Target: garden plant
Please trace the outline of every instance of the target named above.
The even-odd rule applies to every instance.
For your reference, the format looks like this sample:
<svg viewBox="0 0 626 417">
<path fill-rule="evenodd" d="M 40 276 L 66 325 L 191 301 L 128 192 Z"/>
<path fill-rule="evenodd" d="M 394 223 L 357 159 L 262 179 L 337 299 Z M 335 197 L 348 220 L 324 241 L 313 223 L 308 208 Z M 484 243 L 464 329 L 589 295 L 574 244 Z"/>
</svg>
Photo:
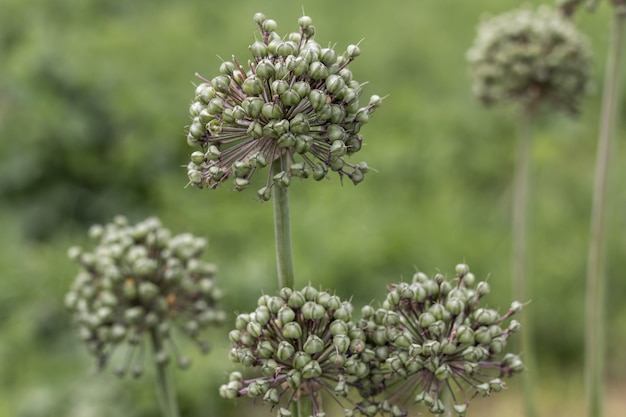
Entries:
<svg viewBox="0 0 626 417">
<path fill-rule="evenodd" d="M 220 185 L 243 191 L 255 184 L 254 173 L 268 171 L 256 193 L 261 202 L 273 200 L 278 287 L 270 286 L 250 312 L 238 314 L 228 337 L 231 343 L 229 358 L 239 366 L 220 387 L 220 395 L 228 400 L 246 396 L 269 405 L 279 416 L 322 417 L 337 409 L 343 416 L 408 415 L 416 404 L 436 414 L 465 416 L 471 399 L 503 390 L 506 378 L 526 369 L 518 356 L 507 351 L 508 337 L 520 330 L 520 321 L 510 318 L 524 308 L 517 300 L 504 310 L 489 307 L 484 300 L 491 290 L 489 282 L 477 279 L 465 263 L 457 264 L 452 274 L 415 272 L 410 281 L 389 283 L 382 299 L 356 310 L 352 303 L 312 283 L 295 285 L 288 188 L 299 180 L 323 181 L 335 174 L 344 183 L 360 184 L 370 169 L 365 162 L 351 162 L 364 143 L 361 130 L 384 100 L 375 94 L 363 105 L 360 98 L 364 82 L 357 81 L 348 67 L 362 53 L 358 43 L 338 52 L 334 47 L 323 47 L 315 40 L 316 30 L 309 16 L 300 16 L 296 31 L 280 36 L 276 22 L 257 12 L 258 38 L 249 47 L 251 58 L 244 62 L 234 58 L 221 64 L 218 75 L 207 78 L 200 74 L 191 106 L 187 142 L 195 148 L 187 166 L 190 187 L 214 188 Z M 115 345 L 130 344 L 118 373 L 141 375 L 143 336 L 149 334 L 157 373 L 158 392 L 164 417 L 179 415 L 166 366 L 172 355 L 183 368 L 190 363 L 179 354 L 172 337 L 175 328 L 196 340 L 202 327 L 223 322 L 223 315 L 215 306 L 221 294 L 213 282 L 214 268 L 198 259 L 207 242 L 187 234 L 174 236 L 154 218 L 132 226 L 122 216 L 109 225 L 92 227 L 90 234 L 101 242 L 92 253 L 73 247 L 69 254 L 82 268 L 66 300 L 79 325 L 81 336 L 102 367 L 107 363 Z"/>
</svg>

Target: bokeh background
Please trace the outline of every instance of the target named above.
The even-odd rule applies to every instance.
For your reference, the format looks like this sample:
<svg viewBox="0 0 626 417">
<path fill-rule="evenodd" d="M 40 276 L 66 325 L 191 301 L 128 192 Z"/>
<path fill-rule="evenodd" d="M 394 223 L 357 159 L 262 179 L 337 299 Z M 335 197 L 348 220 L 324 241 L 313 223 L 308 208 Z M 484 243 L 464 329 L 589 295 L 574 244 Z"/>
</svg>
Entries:
<svg viewBox="0 0 626 417">
<path fill-rule="evenodd" d="M 357 308 L 383 298 L 388 283 L 409 279 L 415 271 L 453 273 L 454 264 L 465 260 L 479 278 L 488 278 L 492 288 L 489 305 L 507 307 L 510 302 L 510 205 L 516 129 L 515 113 L 510 109 L 485 109 L 473 100 L 465 57 L 480 19 L 521 5 L 513 0 L 437 1 L 220 1 L 0 0 L 0 417 L 67 417 L 155 416 L 158 412 L 150 373 L 139 380 L 118 380 L 108 371 L 99 374 L 76 335 L 62 301 L 77 269 L 65 256 L 69 245 L 87 244 L 86 229 L 93 223 L 104 223 L 120 212 L 134 221 L 156 214 L 173 232 L 190 232 L 210 238 L 206 259 L 217 263 L 228 316 L 252 309 L 259 294 L 276 290 L 271 204 L 259 204 L 253 192 L 236 193 L 225 187 L 212 191 L 185 188 L 188 154 L 185 132 L 197 72 L 212 78 L 223 60 L 235 54 L 244 62 L 256 29 L 251 16 L 259 11 L 278 21 L 280 34 L 295 30 L 303 11 L 314 19 L 318 43 L 337 45 L 338 51 L 361 40 L 362 55 L 350 66 L 358 81 L 370 80 L 363 94 L 388 96 L 362 132 L 366 145 L 357 156 L 376 169 L 357 187 L 334 179 L 321 183 L 297 182 L 290 186 L 297 285 L 313 284 L 352 299 Z M 600 97 L 611 12 L 607 1 L 593 14 L 579 13 L 574 20 L 590 38 L 594 51 L 594 91 L 586 98 L 579 119 L 546 113 L 536 121 L 532 181 L 530 274 L 532 295 L 528 309 L 534 322 L 533 336 L 538 357 L 534 373 L 543 416 L 583 416 L 582 369 L 585 269 Z M 621 416 L 626 408 L 626 278 L 626 215 L 624 148 L 615 149 L 607 259 L 608 287 L 607 416 Z M 216 390 L 233 368 L 226 359 L 228 326 L 208 332 L 214 350 L 204 358 L 186 345 L 196 363 L 189 371 L 174 371 L 184 416 L 202 416 L 275 415 L 242 399 L 236 406 L 218 397 Z M 521 415 L 519 381 L 512 380 L 507 391 L 470 407 L 470 415 Z M 625 129 L 622 116 L 618 141 L 623 142 Z"/>
</svg>

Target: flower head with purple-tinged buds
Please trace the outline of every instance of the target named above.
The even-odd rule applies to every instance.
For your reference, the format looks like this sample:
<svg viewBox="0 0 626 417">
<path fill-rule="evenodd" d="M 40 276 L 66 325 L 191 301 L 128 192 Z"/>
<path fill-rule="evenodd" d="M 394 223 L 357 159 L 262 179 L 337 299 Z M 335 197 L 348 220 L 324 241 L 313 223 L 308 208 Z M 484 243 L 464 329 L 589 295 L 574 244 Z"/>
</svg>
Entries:
<svg viewBox="0 0 626 417">
<path fill-rule="evenodd" d="M 482 298 L 490 292 L 487 282 L 475 282 L 475 278 L 466 264 L 458 264 L 455 280 L 449 280 L 439 273 L 431 278 L 422 273 L 415 273 L 412 283 L 400 283 L 389 287 L 386 299 L 378 310 L 368 305 L 362 309 L 362 317 L 357 325 L 366 333 L 368 348 L 376 352 L 376 360 L 372 362 L 368 384 L 361 380 L 361 395 L 382 411 L 396 417 L 406 415 L 406 409 L 414 403 L 425 405 L 433 414 L 444 413 L 442 393 L 445 389 L 451 391 L 454 412 L 460 416 L 464 415 L 472 398 L 500 391 L 506 386 L 502 379 L 524 370 L 524 366 L 518 356 L 505 352 L 509 336 L 520 329 L 520 322 L 508 319 L 523 307 L 516 301 L 503 315 L 496 310 L 480 306 Z M 383 396 L 382 402 L 374 400 Z"/>
<path fill-rule="evenodd" d="M 249 46 L 252 57 L 245 65 L 234 57 L 220 66 L 220 74 L 209 80 L 199 76 L 204 82 L 197 86 L 190 110 L 192 121 L 188 129 L 187 142 L 198 149 L 191 154 L 191 161 L 187 166 L 190 186 L 214 188 L 231 177 L 233 188 L 238 191 L 248 188 L 255 171 L 265 168 L 269 171 L 264 185 L 256 191 L 262 201 L 270 200 L 273 186 L 288 187 L 293 178 L 323 180 L 332 170 L 342 178 L 346 176 L 355 184 L 360 183 L 369 169 L 366 162 L 350 163 L 348 157 L 358 152 L 362 146 L 361 128 L 369 119 L 374 110 L 381 105 L 382 99 L 374 94 L 364 106 L 360 102 L 363 83 L 357 81 L 347 66 L 361 53 L 358 45 L 350 45 L 340 54 L 331 47 L 323 47 L 314 40 L 315 28 L 307 15 L 298 19 L 299 30 L 282 37 L 276 31 L 277 23 L 258 12 L 254 17 L 261 37 Z M 280 161 L 280 169 L 270 170 L 267 166 Z"/>
<path fill-rule="evenodd" d="M 156 362 L 167 363 L 173 357 L 181 368 L 189 367 L 190 360 L 179 352 L 174 340 L 176 334 L 180 333 L 194 340 L 204 352 L 208 350 L 208 345 L 200 339 L 200 331 L 208 326 L 224 322 L 224 313 L 216 307 L 222 293 L 214 282 L 216 266 L 199 259 L 207 245 L 206 239 L 186 234 L 174 235 L 153 217 L 131 226 L 125 217 L 119 216 L 110 224 L 92 226 L 89 232 L 90 237 L 98 242 L 91 252 L 75 246 L 69 249 L 69 257 L 80 265 L 80 270 L 65 298 L 66 307 L 73 313 L 82 339 L 90 352 L 97 358 L 99 367 L 103 368 L 116 348 L 128 344 L 125 358 L 115 373 L 122 376 L 129 371 L 136 377 L 143 372 L 143 351 L 146 338 L 156 339 L 161 349 L 155 353 Z"/>
</svg>

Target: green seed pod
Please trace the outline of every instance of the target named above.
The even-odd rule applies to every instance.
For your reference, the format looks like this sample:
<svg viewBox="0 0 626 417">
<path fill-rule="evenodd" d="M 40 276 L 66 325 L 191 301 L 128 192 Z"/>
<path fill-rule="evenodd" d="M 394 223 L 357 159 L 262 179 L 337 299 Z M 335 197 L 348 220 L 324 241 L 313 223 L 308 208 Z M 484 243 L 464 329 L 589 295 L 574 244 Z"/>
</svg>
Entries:
<svg viewBox="0 0 626 417">
<path fill-rule="evenodd" d="M 488 283 L 483 281 L 482 281 L 478 283 L 476 287 L 476 291 L 481 297 L 489 294 L 490 292 L 490 287 Z"/>
<path fill-rule="evenodd" d="M 521 311 L 523 307 L 523 304 L 517 301 L 513 301 L 510 307 L 510 311 L 513 313 L 517 313 Z"/>
<path fill-rule="evenodd" d="M 266 393 L 263 398 L 264 401 L 271 404 L 275 405 L 279 403 L 280 397 L 278 390 L 275 388 L 270 388 Z"/>
<path fill-rule="evenodd" d="M 311 87 L 309 83 L 305 81 L 298 81 L 294 83 L 292 87 L 294 91 L 298 93 L 298 94 L 301 98 L 308 97 L 310 93 L 311 89 Z M 301 115 L 303 113 L 299 113 L 295 116 Z"/>
<path fill-rule="evenodd" d="M 259 338 L 261 336 L 262 332 L 262 327 L 259 323 L 255 322 L 249 322 L 246 327 L 246 331 L 253 337 L 255 338 Z"/>
<path fill-rule="evenodd" d="M 272 62 L 268 59 L 263 59 L 257 64 L 256 69 L 256 74 L 260 79 L 265 80 L 271 79 L 275 74 L 275 68 Z M 263 43 L 263 47 L 267 50 L 267 49 Z"/>
<path fill-rule="evenodd" d="M 282 341 L 278 344 L 276 356 L 279 360 L 284 361 L 290 361 L 293 356 L 295 352 L 295 349 L 293 345 L 286 341 Z"/>
<path fill-rule="evenodd" d="M 305 366 L 312 361 L 311 355 L 308 353 L 301 351 L 300 351 L 295 352 L 295 353 L 292 365 L 294 369 L 302 371 Z"/>
<path fill-rule="evenodd" d="M 243 92 L 249 95 L 260 95 L 263 91 L 263 85 L 260 77 L 254 76 L 256 75 L 252 75 L 247 77 L 243 83 L 242 88 Z"/>
<path fill-rule="evenodd" d="M 317 111 L 322 110 L 323 106 L 327 104 L 327 98 L 326 94 L 322 91 L 317 89 L 314 89 L 309 92 L 308 97 L 309 100 L 313 109 Z"/>
<path fill-rule="evenodd" d="M 508 330 L 510 333 L 514 333 L 520 330 L 521 326 L 520 322 L 516 320 L 511 320 L 510 324 L 509 322 Z"/>
<path fill-rule="evenodd" d="M 302 380 L 302 373 L 296 369 L 292 369 L 288 372 L 287 377 L 287 382 L 289 386 L 293 389 L 295 389 L 299 388 Z"/>
<path fill-rule="evenodd" d="M 325 80 L 325 85 L 327 90 L 332 94 L 336 94 L 344 88 L 345 88 L 345 81 L 339 75 L 335 74 L 330 74 Z"/>
<path fill-rule="evenodd" d="M 301 100 L 301 96 L 294 90 L 293 89 L 289 89 L 285 91 L 280 95 L 280 99 L 283 104 L 287 106 L 295 106 L 299 104 Z"/>
<path fill-rule="evenodd" d="M 309 74 L 312 79 L 317 80 L 325 80 L 329 75 L 329 71 L 327 67 L 323 63 L 319 61 L 312 61 L 309 66 Z"/>
<path fill-rule="evenodd" d="M 479 323 L 485 325 L 491 325 L 495 323 L 499 320 L 499 314 L 495 310 L 480 308 L 474 313 L 474 319 Z"/>
<path fill-rule="evenodd" d="M 348 336 L 339 334 L 333 336 L 333 344 L 336 348 L 339 353 L 343 353 L 347 352 L 350 346 L 350 339 Z"/>
<path fill-rule="evenodd" d="M 302 376 L 304 379 L 308 379 L 319 378 L 323 373 L 322 369 L 320 365 L 317 361 L 313 360 L 306 364 L 302 369 Z"/>
<path fill-rule="evenodd" d="M 476 342 L 480 343 L 485 345 L 490 343 L 492 339 L 492 337 L 489 331 L 488 327 L 482 326 L 480 327 L 474 331 L 474 335 Z"/>
<path fill-rule="evenodd" d="M 426 328 L 432 324 L 437 320 L 435 316 L 430 312 L 425 312 L 419 315 L 419 324 L 422 328 Z"/>
<path fill-rule="evenodd" d="M 337 55 L 335 51 L 331 48 L 323 48 L 321 51 L 320 58 L 321 62 L 322 62 L 327 66 L 329 66 L 335 64 L 337 60 Z"/>
<path fill-rule="evenodd" d="M 261 114 L 266 118 L 272 120 L 278 120 L 283 118 L 283 110 L 281 106 L 277 104 L 273 103 L 263 103 L 261 110 Z"/>
<path fill-rule="evenodd" d="M 282 331 L 285 338 L 292 339 L 297 339 L 301 337 L 302 337 L 302 330 L 300 326 L 297 322 L 290 322 L 285 324 L 284 325 Z"/>
<path fill-rule="evenodd" d="M 330 324 L 329 329 L 330 334 L 334 336 L 337 335 L 341 334 L 342 335 L 346 335 L 348 331 L 348 326 L 344 321 L 340 320 L 335 320 Z"/>
<path fill-rule="evenodd" d="M 452 371 L 449 365 L 447 364 L 443 364 L 436 369 L 435 373 L 434 373 L 436 378 L 440 380 L 445 380 L 451 377 L 452 375 Z"/>
<path fill-rule="evenodd" d="M 264 104 L 264 102 L 261 98 L 257 97 L 246 97 L 241 104 L 242 107 L 250 118 L 255 119 L 260 115 Z"/>
<path fill-rule="evenodd" d="M 277 315 L 277 317 L 281 324 L 284 325 L 291 322 L 295 320 L 296 315 L 294 311 L 290 307 L 286 306 L 283 306 L 279 311 Z"/>
<path fill-rule="evenodd" d="M 249 180 L 242 178 L 235 178 L 234 181 L 234 189 L 238 191 L 244 190 L 245 189 L 249 186 L 250 182 Z"/>
<path fill-rule="evenodd" d="M 324 343 L 322 339 L 315 335 L 309 335 L 309 336 L 303 346 L 303 350 L 310 355 L 313 355 L 322 352 L 324 348 Z"/>
<path fill-rule="evenodd" d="M 268 51 L 267 44 L 266 46 L 263 42 L 257 41 L 255 41 L 249 48 L 254 58 L 263 58 L 267 56 L 268 55 Z"/>
<path fill-rule="evenodd" d="M 323 306 L 312 301 L 307 301 L 302 307 L 301 311 L 304 318 L 310 320 L 320 320 L 325 316 L 326 312 L 325 308 Z"/>
</svg>

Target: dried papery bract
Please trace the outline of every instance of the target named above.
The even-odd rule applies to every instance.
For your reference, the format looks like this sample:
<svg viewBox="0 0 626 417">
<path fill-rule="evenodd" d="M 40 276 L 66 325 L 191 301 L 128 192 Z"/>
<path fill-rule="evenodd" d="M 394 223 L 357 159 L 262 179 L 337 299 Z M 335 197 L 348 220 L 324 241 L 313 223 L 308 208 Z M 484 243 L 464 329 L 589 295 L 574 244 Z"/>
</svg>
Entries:
<svg viewBox="0 0 626 417">
<path fill-rule="evenodd" d="M 89 234 L 98 244 L 91 250 L 74 247 L 69 250 L 69 256 L 78 263 L 80 270 L 65 298 L 66 305 L 72 313 L 79 328 L 80 336 L 101 368 L 106 366 L 115 350 L 125 350 L 121 364 L 115 371 L 120 376 L 130 373 L 137 377 L 143 372 L 145 344 L 158 342 L 159 349 L 154 353 L 157 363 L 166 364 L 173 358 L 182 369 L 188 367 L 191 361 L 180 353 L 174 340 L 179 334 L 194 340 L 203 351 L 208 350 L 208 344 L 200 338 L 201 329 L 224 321 L 224 313 L 217 307 L 221 293 L 214 280 L 216 266 L 199 259 L 207 245 L 206 239 L 186 234 L 174 235 L 155 218 L 149 218 L 134 225 L 129 224 L 125 217 L 118 216 L 111 224 L 91 226 Z"/>
<path fill-rule="evenodd" d="M 255 171 L 266 168 L 268 172 L 265 183 L 257 192 L 262 201 L 270 200 L 273 186 L 288 187 L 294 178 L 321 180 L 327 177 L 329 172 L 336 172 L 342 179 L 345 175 L 355 184 L 360 183 L 369 169 L 365 162 L 351 163 L 347 158 L 361 150 L 363 140 L 359 133 L 362 126 L 369 121 L 371 114 L 383 102 L 379 96 L 372 96 L 367 104 L 361 105 L 360 98 L 363 84 L 355 79 L 348 65 L 361 54 L 359 45 L 349 45 L 345 51 L 338 52 L 332 47 L 323 47 L 313 39 L 316 31 L 309 16 L 303 16 L 298 19 L 299 30 L 282 37 L 276 31 L 277 23 L 258 12 L 254 17 L 259 29 L 259 38 L 250 45 L 251 59 L 242 63 L 234 57 L 220 66 L 220 74 L 210 79 L 199 76 L 203 82 L 196 87 L 194 100 L 189 108 L 192 122 L 188 130 L 187 140 L 190 145 L 200 149 L 191 153 L 191 161 L 187 166 L 190 186 L 214 188 L 231 177 L 233 189 L 240 191 L 247 188 Z M 282 160 L 280 169 L 272 171 L 267 166 L 278 160 Z"/>
<path fill-rule="evenodd" d="M 387 297 L 380 308 L 365 306 L 357 326 L 365 332 L 369 350 L 375 352 L 367 378 L 361 381 L 361 394 L 369 405 L 375 405 L 379 411 L 394 416 L 406 415 L 412 404 L 421 404 L 434 414 L 440 414 L 447 410 L 441 396 L 445 390 L 451 393 L 453 403 L 451 411 L 460 416 L 465 416 L 470 400 L 478 396 L 486 396 L 506 388 L 503 379 L 525 370 L 519 356 L 507 352 L 508 338 L 520 329 L 520 323 L 510 317 L 522 310 L 522 304 L 514 301 L 504 313 L 484 306 L 483 299 L 491 289 L 486 281 L 477 282 L 466 264 L 458 264 L 455 279 L 448 279 L 440 273 L 430 277 L 420 272 L 415 274 L 411 283 L 400 283 L 389 286 Z"/>
</svg>

